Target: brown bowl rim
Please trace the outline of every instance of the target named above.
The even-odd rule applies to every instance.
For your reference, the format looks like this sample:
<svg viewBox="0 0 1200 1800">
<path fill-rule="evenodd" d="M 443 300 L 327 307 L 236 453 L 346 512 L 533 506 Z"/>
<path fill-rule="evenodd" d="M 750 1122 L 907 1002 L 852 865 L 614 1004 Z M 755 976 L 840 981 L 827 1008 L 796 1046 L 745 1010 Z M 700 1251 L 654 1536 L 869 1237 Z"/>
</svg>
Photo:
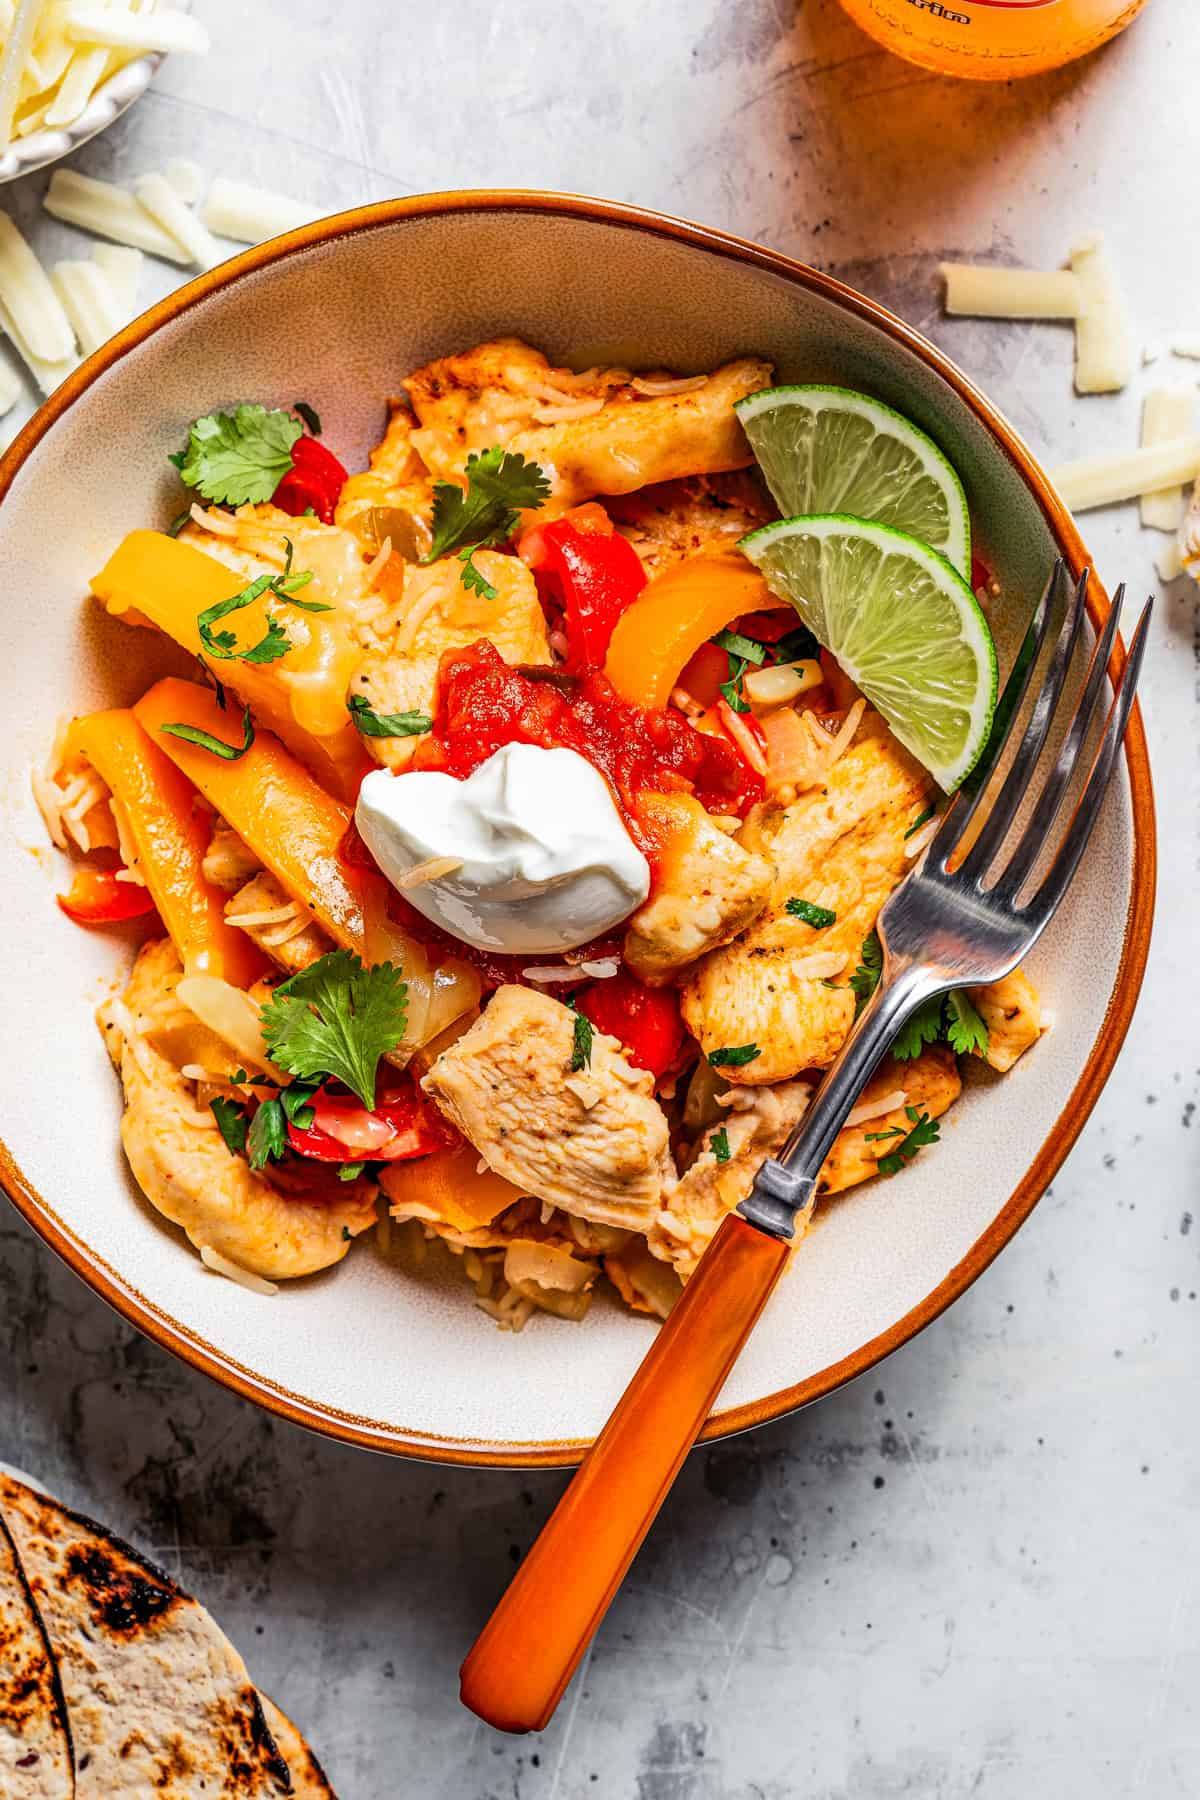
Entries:
<svg viewBox="0 0 1200 1800">
<path fill-rule="evenodd" d="M 671 239 L 767 272 L 819 295 L 875 326 L 930 367 L 976 415 L 1030 489 L 1074 577 L 1091 564 L 1084 543 L 1048 477 L 1006 419 L 946 355 L 888 309 L 818 269 L 725 232 L 628 204 L 551 191 L 499 189 L 438 192 L 383 201 L 334 214 L 241 253 L 161 300 L 80 365 L 40 407 L 0 460 L 0 506 L 31 452 L 82 393 L 138 346 L 212 294 L 295 253 L 408 219 L 481 211 L 566 215 Z M 698 1441 L 709 1442 L 777 1419 L 863 1374 L 922 1330 L 971 1285 L 1023 1224 L 1073 1146 L 1113 1067 L 1134 1013 L 1148 957 L 1156 881 L 1155 807 L 1141 710 L 1134 708 L 1125 744 L 1135 830 L 1132 887 L 1116 984 L 1091 1055 L 1059 1119 L 1007 1201 L 967 1253 L 915 1308 L 856 1351 L 795 1384 L 710 1417 Z M 439 1463 L 516 1468 L 573 1466 L 588 1447 L 587 1439 L 510 1444 L 438 1438 L 320 1406 L 237 1363 L 168 1315 L 78 1241 L 24 1175 L 0 1141 L 0 1182 L 21 1215 L 74 1272 L 151 1339 L 238 1394 L 297 1424 L 358 1447 Z M 1088 608 L 1095 625 L 1107 611 L 1107 596 L 1093 575 Z M 1118 637 L 1111 668 L 1115 677 L 1124 660 L 1124 646 Z"/>
</svg>

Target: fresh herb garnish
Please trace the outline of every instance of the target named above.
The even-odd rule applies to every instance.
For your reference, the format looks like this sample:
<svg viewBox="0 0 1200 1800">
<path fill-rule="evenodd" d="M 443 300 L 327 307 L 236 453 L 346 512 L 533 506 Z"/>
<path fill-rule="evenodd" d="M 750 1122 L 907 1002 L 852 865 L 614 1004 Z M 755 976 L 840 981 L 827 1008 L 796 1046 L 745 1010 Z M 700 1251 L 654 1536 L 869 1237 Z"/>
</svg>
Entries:
<svg viewBox="0 0 1200 1800">
<path fill-rule="evenodd" d="M 766 648 L 762 643 L 729 629 L 722 629 L 715 634 L 711 641 L 728 653 L 731 658 L 738 658 L 747 664 L 762 665 L 766 659 Z"/>
<path fill-rule="evenodd" d="M 213 502 L 235 505 L 269 502 L 283 476 L 293 467 L 292 447 L 303 432 L 300 422 L 289 412 L 279 409 L 269 410 L 259 404 L 241 404 L 231 413 L 216 412 L 192 422 L 185 450 L 169 457 L 185 484 Z"/>
<path fill-rule="evenodd" d="M 190 507 L 185 509 L 176 516 L 166 528 L 166 534 L 173 538 L 177 537 L 182 529 L 188 522 L 191 516 Z"/>
<path fill-rule="evenodd" d="M 406 1027 L 406 986 L 397 967 L 387 962 L 368 968 L 351 952 L 343 949 L 326 954 L 308 968 L 279 985 L 259 1016 L 270 1057 L 282 1068 L 303 1079 L 332 1076 L 350 1088 L 368 1110 L 374 1110 L 376 1074 L 380 1058 L 400 1043 Z"/>
<path fill-rule="evenodd" d="M 863 941 L 860 952 L 860 960 L 848 983 L 856 995 L 856 1017 L 858 1016 L 878 985 L 882 970 L 882 947 L 877 931 L 872 930 Z"/>
<path fill-rule="evenodd" d="M 324 603 L 304 601 L 295 598 L 296 591 L 312 580 L 312 571 L 292 572 L 293 544 L 285 538 L 286 557 L 283 575 L 260 575 L 238 593 L 202 611 L 196 618 L 202 646 L 216 660 L 239 660 L 251 664 L 269 663 L 287 654 L 293 645 L 280 621 L 272 614 L 267 614 L 267 632 L 258 643 L 246 649 L 238 647 L 235 632 L 228 630 L 214 632 L 212 628 L 221 619 L 252 604 L 268 593 L 278 600 L 295 605 L 309 611 L 328 611 L 333 609 Z"/>
<path fill-rule="evenodd" d="M 836 911 L 820 906 L 800 898 L 788 898 L 785 911 L 816 929 L 822 929 L 832 926 L 836 921 L 837 916 Z"/>
<path fill-rule="evenodd" d="M 205 684 L 211 688 L 214 693 L 218 707 L 223 712 L 226 708 L 226 692 L 223 684 L 219 681 L 202 656 L 197 653 L 196 660 Z"/>
<path fill-rule="evenodd" d="M 249 706 L 245 706 L 243 714 L 243 743 L 239 746 L 229 744 L 202 730 L 183 723 L 169 723 L 159 726 L 160 731 L 201 748 L 225 760 L 237 760 L 245 754 L 253 744 L 255 736 Z"/>
<path fill-rule="evenodd" d="M 341 1165 L 338 1171 L 338 1179 L 344 1183 L 355 1179 L 362 1174 L 366 1166 L 365 1160 Z M 347 1228 L 343 1226 L 343 1237 L 345 1241 L 351 1241 L 351 1235 Z"/>
<path fill-rule="evenodd" d="M 893 1126 L 874 1132 L 868 1132 L 864 1134 L 864 1142 L 871 1142 L 885 1141 L 893 1137 L 903 1137 L 905 1133 L 903 1127 Z"/>
<path fill-rule="evenodd" d="M 915 1106 L 905 1106 L 905 1113 L 911 1124 L 912 1128 L 893 1151 L 880 1158 L 877 1165 L 880 1172 L 889 1175 L 895 1174 L 912 1161 L 920 1149 L 939 1140 L 940 1130 L 938 1122 L 930 1118 L 928 1112 L 919 1112 Z"/>
<path fill-rule="evenodd" d="M 708 1053 L 707 1060 L 712 1067 L 742 1067 L 758 1058 L 761 1053 L 757 1044 L 751 1043 L 743 1045 L 718 1048 Z"/>
<path fill-rule="evenodd" d="M 302 1132 L 311 1128 L 315 1120 L 315 1113 L 310 1101 L 320 1085 L 320 1081 L 308 1081 L 296 1079 L 281 1090 L 280 1099 L 287 1121 Z"/>
<path fill-rule="evenodd" d="M 526 460 L 521 454 L 495 447 L 469 455 L 465 468 L 466 490 L 455 482 L 435 482 L 431 548 L 422 561 L 427 564 L 454 551 L 463 565 L 460 578 L 464 587 L 489 599 L 496 599 L 497 591 L 473 563 L 474 552 L 483 547 L 506 543 L 519 525 L 520 511 L 538 507 L 550 496 L 551 483 L 538 464 Z"/>
<path fill-rule="evenodd" d="M 917 1056 L 926 1044 L 944 1039 L 956 1053 L 986 1055 L 990 1035 L 986 1023 L 964 990 L 956 989 L 926 1001 L 902 1028 L 891 1050 L 895 1059 L 905 1061 Z"/>
<path fill-rule="evenodd" d="M 733 712 L 744 714 L 750 712 L 750 706 L 745 698 L 742 683 L 745 672 L 749 664 L 742 658 L 729 654 L 728 662 L 729 670 L 728 679 L 718 687 Z"/>
<path fill-rule="evenodd" d="M 247 1147 L 250 1165 L 253 1170 L 261 1170 L 270 1159 L 279 1160 L 288 1148 L 286 1119 L 280 1100 L 272 1098 L 260 1103 L 250 1124 Z"/>
<path fill-rule="evenodd" d="M 246 1146 L 248 1122 L 244 1109 L 236 1102 L 224 1096 L 215 1096 L 209 1103 L 224 1142 L 231 1155 L 244 1153 Z"/>
<path fill-rule="evenodd" d="M 936 995 L 921 1004 L 900 1029 L 892 1045 L 892 1056 L 899 1061 L 908 1061 L 918 1056 L 926 1045 L 936 1041 L 942 1036 L 944 995 Z"/>
<path fill-rule="evenodd" d="M 293 401 L 292 410 L 303 422 L 314 437 L 320 437 L 322 433 L 322 426 L 319 414 L 309 403 L 301 400 Z"/>
<path fill-rule="evenodd" d="M 937 809 L 935 805 L 930 804 L 923 810 L 904 833 L 904 840 L 910 839 L 919 830 L 936 816 Z"/>
<path fill-rule="evenodd" d="M 730 1160 L 731 1153 L 726 1126 L 722 1126 L 709 1137 L 709 1147 L 717 1163 L 724 1163 Z"/>
<path fill-rule="evenodd" d="M 347 709 L 356 728 L 363 735 L 383 738 L 424 734 L 431 730 L 433 721 L 430 715 L 415 711 L 396 714 L 380 714 L 373 710 L 364 696 L 356 694 L 347 699 Z"/>
<path fill-rule="evenodd" d="M 573 1042 L 570 1066 L 572 1072 L 579 1072 L 590 1065 L 593 1044 L 594 1030 L 590 1021 L 581 1013 L 575 1011 L 573 1022 Z"/>
</svg>

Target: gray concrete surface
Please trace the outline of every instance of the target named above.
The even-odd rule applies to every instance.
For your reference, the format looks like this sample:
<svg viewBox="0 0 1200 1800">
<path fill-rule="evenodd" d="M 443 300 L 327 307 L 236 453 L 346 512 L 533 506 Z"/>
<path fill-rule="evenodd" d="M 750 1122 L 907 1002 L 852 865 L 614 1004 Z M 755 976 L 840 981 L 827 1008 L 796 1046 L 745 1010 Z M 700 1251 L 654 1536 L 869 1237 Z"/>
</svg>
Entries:
<svg viewBox="0 0 1200 1800">
<path fill-rule="evenodd" d="M 1185 579 L 1162 593 L 1145 693 L 1162 823 L 1162 906 L 1145 997 L 1113 1080 L 1059 1181 L 997 1264 L 952 1311 L 879 1370 L 806 1413 L 693 1457 L 551 1729 L 537 1742 L 502 1739 L 457 1707 L 458 1659 L 563 1485 L 562 1476 L 474 1473 L 374 1460 L 274 1423 L 149 1346 L 86 1291 L 5 1209 L 0 1214 L 0 1451 L 147 1548 L 205 1598 L 244 1649 L 261 1683 L 305 1725 L 345 1800 L 791 1800 L 1051 1800 L 1082 1795 L 1177 1800 L 1200 1792 L 1200 1629 L 1196 1608 L 1198 1165 L 1195 909 L 1198 813 L 1196 591 Z M 1196 383 L 1197 364 L 1163 361 L 1114 399 L 1071 400 L 1067 330 L 941 320 L 933 268 L 945 250 L 1053 265 L 1082 228 L 1105 228 L 1146 340 L 1200 328 L 1200 236 L 1194 224 L 1200 14 L 1185 0 L 1156 0 L 1129 35 L 1084 66 L 1006 89 L 951 84 L 878 54 L 829 0 L 621 0 L 540 8 L 512 0 L 439 7 L 384 0 L 201 3 L 219 48 L 207 64 L 173 63 L 134 113 L 77 159 L 99 175 L 151 168 L 169 151 L 334 206 L 400 191 L 500 183 L 566 187 L 644 202 L 736 230 L 833 269 L 901 311 L 958 356 L 1049 459 L 1134 439 L 1140 392 L 1153 377 Z M 1089 522 L 1089 536 L 1108 579 L 1153 587 L 1152 538 L 1121 508 Z M 36 214 L 44 175 L 6 193 L 47 254 L 76 239 Z"/>
</svg>

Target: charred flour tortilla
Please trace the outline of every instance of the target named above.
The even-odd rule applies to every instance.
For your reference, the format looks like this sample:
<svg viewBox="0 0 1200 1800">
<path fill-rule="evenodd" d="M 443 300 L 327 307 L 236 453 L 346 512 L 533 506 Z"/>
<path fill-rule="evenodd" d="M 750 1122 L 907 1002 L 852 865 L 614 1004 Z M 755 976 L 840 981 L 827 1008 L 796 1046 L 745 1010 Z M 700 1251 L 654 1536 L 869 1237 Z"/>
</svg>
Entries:
<svg viewBox="0 0 1200 1800">
<path fill-rule="evenodd" d="M 70 1800 L 75 1792 L 70 1745 L 56 1663 L 13 1545 L 0 1520 L 0 1794 L 7 1800 Z"/>
<path fill-rule="evenodd" d="M 315 1755 L 295 1725 L 265 1694 L 259 1695 L 269 1729 L 290 1770 L 293 1794 L 300 1800 L 337 1800 L 336 1795 Z"/>
<path fill-rule="evenodd" d="M 268 1800 L 296 1792 L 243 1662 L 204 1609 L 158 1569 L 95 1524 L 0 1473 L 0 1508 L 57 1663 L 73 1742 L 76 1800 L 140 1800 L 151 1794 L 164 1800 Z"/>
</svg>

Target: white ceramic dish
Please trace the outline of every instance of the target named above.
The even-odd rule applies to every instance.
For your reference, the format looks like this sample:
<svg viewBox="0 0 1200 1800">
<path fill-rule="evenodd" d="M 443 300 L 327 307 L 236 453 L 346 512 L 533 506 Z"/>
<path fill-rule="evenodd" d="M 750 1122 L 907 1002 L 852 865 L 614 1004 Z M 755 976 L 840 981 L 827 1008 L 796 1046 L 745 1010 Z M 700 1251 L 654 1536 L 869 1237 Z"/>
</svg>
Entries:
<svg viewBox="0 0 1200 1800">
<path fill-rule="evenodd" d="M 6 722 L 0 759 L 0 872 L 6 904 L 0 963 L 10 1075 L 0 1107 L 0 1175 L 20 1210 L 80 1275 L 152 1336 L 247 1396 L 314 1428 L 371 1447 L 458 1462 L 570 1462 L 602 1422 L 643 1352 L 652 1326 L 600 1302 L 582 1326 L 538 1318 L 520 1336 L 499 1335 L 460 1282 L 396 1268 L 364 1240 L 341 1267 L 263 1300 L 207 1272 L 183 1239 L 141 1200 L 121 1160 L 118 1088 L 90 1019 L 94 1001 L 127 960 L 119 942 L 74 928 L 53 905 L 63 872 L 41 841 L 27 781 L 60 712 L 129 701 L 170 661 L 161 640 L 110 621 L 84 599 L 87 578 L 126 529 L 170 516 L 177 493 L 166 459 L 191 416 L 245 397 L 288 405 L 299 394 L 320 405 L 328 443 L 357 467 L 383 427 L 383 396 L 426 358 L 510 331 L 581 367 L 598 361 L 699 370 L 746 351 L 773 357 L 782 380 L 832 380 L 869 389 L 912 416 L 938 439 L 963 476 L 985 550 L 1004 587 L 1001 637 L 1020 627 L 1056 551 L 1078 569 L 1086 556 L 1069 517 L 1011 428 L 937 351 L 880 308 L 814 271 L 721 235 L 620 207 L 556 196 L 467 194 L 400 200 L 321 222 L 235 259 L 161 303 L 87 363 L 45 404 L 0 465 L 0 679 Z M 858 1189 L 825 1208 L 722 1395 L 708 1434 L 742 1428 L 816 1397 L 904 1341 L 978 1275 L 1037 1201 L 1095 1101 L 1129 1022 L 1147 952 L 1154 877 L 1153 807 L 1141 725 L 1135 715 L 1126 760 L 1078 884 L 1032 968 L 1058 1024 L 1007 1078 L 973 1075 L 936 1149 L 899 1178 Z"/>
<path fill-rule="evenodd" d="M 85 108 L 71 124 L 63 128 L 39 130 L 10 143 L 0 155 L 0 183 L 5 183 L 50 165 L 71 154 L 111 124 L 141 96 L 165 60 L 164 53 L 154 51 L 129 62 L 99 86 Z"/>
</svg>

